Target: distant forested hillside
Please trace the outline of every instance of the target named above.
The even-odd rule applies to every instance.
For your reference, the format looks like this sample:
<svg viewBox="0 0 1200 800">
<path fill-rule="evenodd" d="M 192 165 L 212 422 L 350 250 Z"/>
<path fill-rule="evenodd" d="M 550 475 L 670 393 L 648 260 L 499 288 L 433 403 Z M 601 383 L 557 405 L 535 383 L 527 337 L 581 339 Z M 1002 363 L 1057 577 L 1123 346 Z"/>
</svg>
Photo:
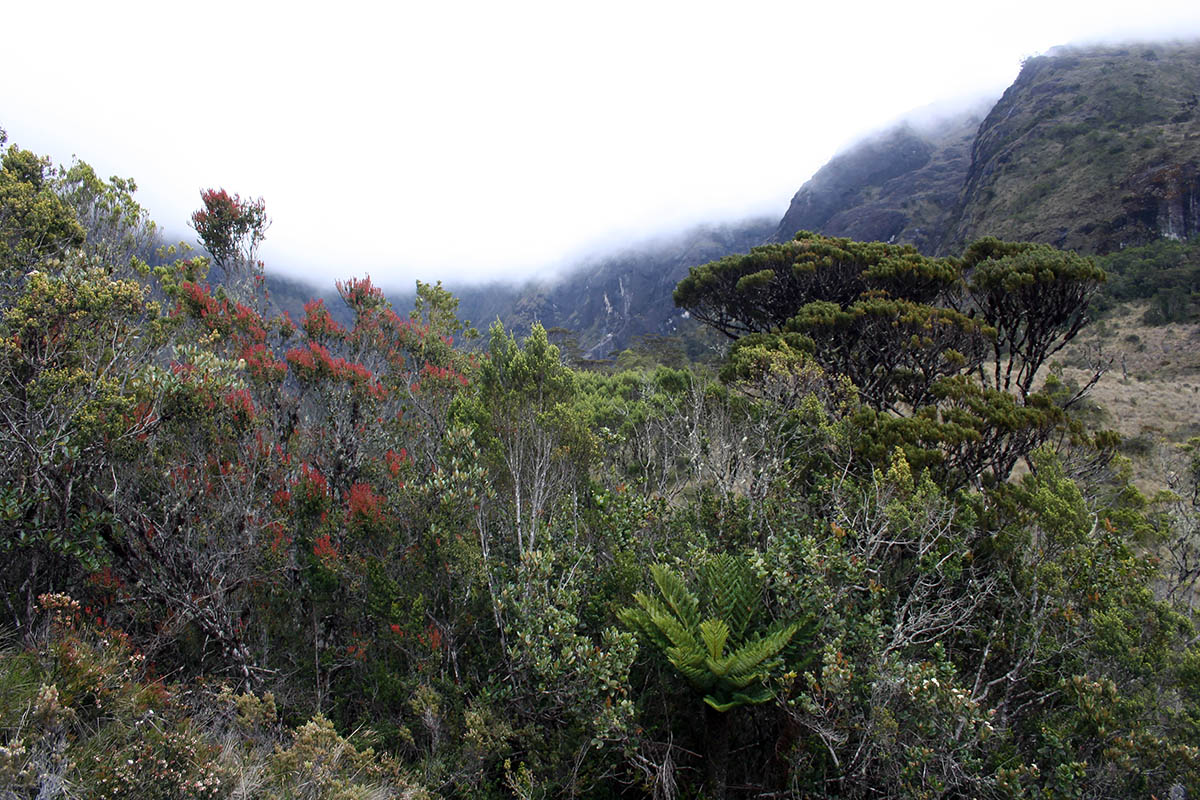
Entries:
<svg viewBox="0 0 1200 800">
<path fill-rule="evenodd" d="M 607 359 L 636 343 L 642 337 L 670 337 L 682 333 L 689 334 L 682 346 L 691 358 L 700 357 L 705 337 L 673 307 L 670 293 L 690 268 L 733 253 L 743 252 L 769 238 L 773 222 L 762 219 L 699 227 L 656 241 L 635 244 L 573 267 L 560 276 L 527 283 L 455 287 L 464 316 L 485 326 L 497 318 L 512 328 L 524 330 L 536 321 L 548 329 L 559 328 L 569 331 L 581 359 Z"/>
</svg>

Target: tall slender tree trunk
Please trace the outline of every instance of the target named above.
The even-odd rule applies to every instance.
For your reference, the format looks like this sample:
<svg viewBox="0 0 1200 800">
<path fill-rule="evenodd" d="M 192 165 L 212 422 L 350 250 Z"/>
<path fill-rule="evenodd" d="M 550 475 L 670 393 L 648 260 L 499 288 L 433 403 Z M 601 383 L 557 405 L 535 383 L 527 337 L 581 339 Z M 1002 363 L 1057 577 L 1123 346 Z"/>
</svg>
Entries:
<svg viewBox="0 0 1200 800">
<path fill-rule="evenodd" d="M 729 721 L 727 713 L 720 712 L 705 704 L 705 727 L 708 793 L 712 800 L 725 800 L 726 796 L 729 746 Z"/>
</svg>

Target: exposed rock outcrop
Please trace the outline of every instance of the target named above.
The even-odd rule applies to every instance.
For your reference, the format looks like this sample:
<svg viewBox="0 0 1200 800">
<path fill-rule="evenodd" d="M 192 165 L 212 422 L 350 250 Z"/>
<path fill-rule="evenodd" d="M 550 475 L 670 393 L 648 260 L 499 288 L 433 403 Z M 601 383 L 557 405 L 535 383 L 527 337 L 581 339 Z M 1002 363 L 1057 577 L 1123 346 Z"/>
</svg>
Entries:
<svg viewBox="0 0 1200 800">
<path fill-rule="evenodd" d="M 1017 79 L 986 114 L 965 112 L 937 126 L 919 129 L 907 123 L 868 138 L 835 157 L 797 192 L 774 237 L 782 241 L 804 228 L 828 235 L 909 243 L 930 254 L 956 254 L 970 241 L 989 234 L 1005 239 L 1038 241 L 1085 252 L 1102 253 L 1161 237 L 1188 238 L 1200 232 L 1200 42 L 1059 49 L 1025 62 Z"/>
<path fill-rule="evenodd" d="M 1079 49 L 1065 47 L 1026 62 L 1018 78 L 980 125 L 956 221 L 939 249 L 947 253 L 980 236 L 1039 241 L 1084 252 L 1103 253 L 1163 236 L 1182 237 L 1196 233 L 1196 176 L 1200 153 L 1200 43 Z"/>
</svg>

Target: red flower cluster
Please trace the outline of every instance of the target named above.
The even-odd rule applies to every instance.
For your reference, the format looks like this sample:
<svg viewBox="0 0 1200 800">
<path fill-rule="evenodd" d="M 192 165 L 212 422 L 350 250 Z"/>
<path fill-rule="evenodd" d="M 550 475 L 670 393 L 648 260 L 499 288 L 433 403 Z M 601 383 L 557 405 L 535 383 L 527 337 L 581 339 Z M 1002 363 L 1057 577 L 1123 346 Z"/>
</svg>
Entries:
<svg viewBox="0 0 1200 800">
<path fill-rule="evenodd" d="M 284 527 L 281 523 L 275 522 L 267 525 L 267 530 L 271 533 L 272 537 L 268 545 L 273 555 L 278 556 L 283 555 L 287 547 L 291 545 L 292 541 L 291 537 L 286 536 Z"/>
<path fill-rule="evenodd" d="M 245 363 L 247 369 L 252 377 L 258 380 L 274 382 L 281 380 L 286 376 L 287 368 L 285 363 L 276 359 L 264 344 L 258 343 L 244 348 L 240 356 Z"/>
<path fill-rule="evenodd" d="M 238 328 L 253 341 L 261 343 L 266 341 L 267 334 L 259 314 L 241 303 L 236 303 L 234 307 L 234 324 Z"/>
<path fill-rule="evenodd" d="M 401 448 L 399 452 L 389 449 L 385 454 L 385 461 L 390 472 L 393 477 L 398 477 L 403 465 L 409 458 L 405 448 Z"/>
<path fill-rule="evenodd" d="M 373 285 L 371 278 L 367 276 L 362 279 L 353 278 L 346 281 L 338 281 L 335 285 L 342 298 L 351 308 L 358 309 L 374 308 L 384 301 L 384 296 L 381 289 Z"/>
<path fill-rule="evenodd" d="M 264 345 L 267 339 L 267 332 L 262 317 L 248 306 L 235 302 L 231 308 L 228 298 L 212 296 L 209 286 L 186 281 L 180 284 L 182 295 L 180 308 L 197 317 L 211 331 L 233 336 L 235 344 L 242 346 L 243 350 L 265 350 Z"/>
<path fill-rule="evenodd" d="M 410 384 L 410 390 L 414 395 L 426 389 L 439 390 L 453 390 L 468 386 L 468 379 L 464 374 L 450 367 L 441 367 L 431 363 L 425 363 L 421 369 L 417 380 Z"/>
<path fill-rule="evenodd" d="M 307 463 L 301 463 L 301 478 L 295 482 L 294 486 L 304 499 L 311 501 L 324 501 L 328 495 L 329 489 L 327 480 L 318 470 L 310 468 Z"/>
<path fill-rule="evenodd" d="M 249 391 L 245 389 L 227 391 L 223 399 L 224 404 L 232 411 L 237 418 L 244 423 L 254 420 L 255 414 L 255 408 Z"/>
<path fill-rule="evenodd" d="M 307 302 L 304 307 L 306 314 L 301 326 L 308 337 L 316 339 L 324 337 L 343 338 L 346 330 L 332 318 L 322 299 L 315 299 Z"/>
<path fill-rule="evenodd" d="M 443 639 L 440 629 L 431 623 L 427 627 L 425 634 L 418 634 L 417 638 L 420 643 L 429 647 L 430 650 L 435 652 L 441 649 L 443 645 Z"/>
<path fill-rule="evenodd" d="M 208 285 L 202 286 L 192 282 L 184 281 L 180 285 L 183 295 L 183 301 L 189 312 L 196 316 L 212 330 L 228 333 L 231 327 L 228 316 L 228 303 L 224 300 L 219 300 L 211 295 Z"/>
<path fill-rule="evenodd" d="M 329 535 L 325 534 L 317 538 L 313 547 L 313 552 L 326 566 L 330 566 L 338 561 L 339 555 L 339 551 Z"/>
<path fill-rule="evenodd" d="M 347 522 L 359 524 L 380 524 L 384 522 L 385 518 L 383 509 L 385 502 L 384 498 L 376 494 L 368 484 L 359 482 L 352 485 L 347 496 Z"/>
<path fill-rule="evenodd" d="M 301 380 L 314 381 L 320 378 L 330 378 L 351 383 L 355 389 L 363 391 L 369 396 L 379 401 L 386 400 L 388 394 L 386 389 L 370 370 L 361 364 L 333 356 L 327 348 L 317 342 L 309 341 L 306 348 L 292 348 L 285 355 L 287 362 L 291 364 Z"/>
</svg>

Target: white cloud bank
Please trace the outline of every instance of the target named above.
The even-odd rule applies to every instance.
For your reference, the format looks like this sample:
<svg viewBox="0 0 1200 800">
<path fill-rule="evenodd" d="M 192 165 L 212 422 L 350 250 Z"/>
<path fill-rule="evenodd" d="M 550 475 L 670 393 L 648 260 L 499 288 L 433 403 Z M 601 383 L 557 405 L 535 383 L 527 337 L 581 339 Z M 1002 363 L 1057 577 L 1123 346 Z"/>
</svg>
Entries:
<svg viewBox="0 0 1200 800">
<path fill-rule="evenodd" d="M 687 223 L 751 214 L 782 215 L 791 193 L 847 141 L 907 111 L 950 97 L 1001 91 L 1016 75 L 1022 59 L 1058 44 L 1099 39 L 1195 36 L 1200 33 L 1200 8 L 1193 2 L 1106 2 L 914 3 L 686 2 L 444 2 L 283 4 L 219 1 L 198 4 L 26 2 L 4 10 L 5 48 L 0 54 L 0 121 L 15 142 L 66 161 L 74 152 L 103 172 L 134 176 L 158 222 L 181 232 L 202 188 L 216 186 L 264 199 L 274 221 L 264 253 L 271 267 L 323 281 L 367 272 L 390 285 L 408 285 L 412 279 L 512 277 L 543 269 L 592 248 Z"/>
</svg>

